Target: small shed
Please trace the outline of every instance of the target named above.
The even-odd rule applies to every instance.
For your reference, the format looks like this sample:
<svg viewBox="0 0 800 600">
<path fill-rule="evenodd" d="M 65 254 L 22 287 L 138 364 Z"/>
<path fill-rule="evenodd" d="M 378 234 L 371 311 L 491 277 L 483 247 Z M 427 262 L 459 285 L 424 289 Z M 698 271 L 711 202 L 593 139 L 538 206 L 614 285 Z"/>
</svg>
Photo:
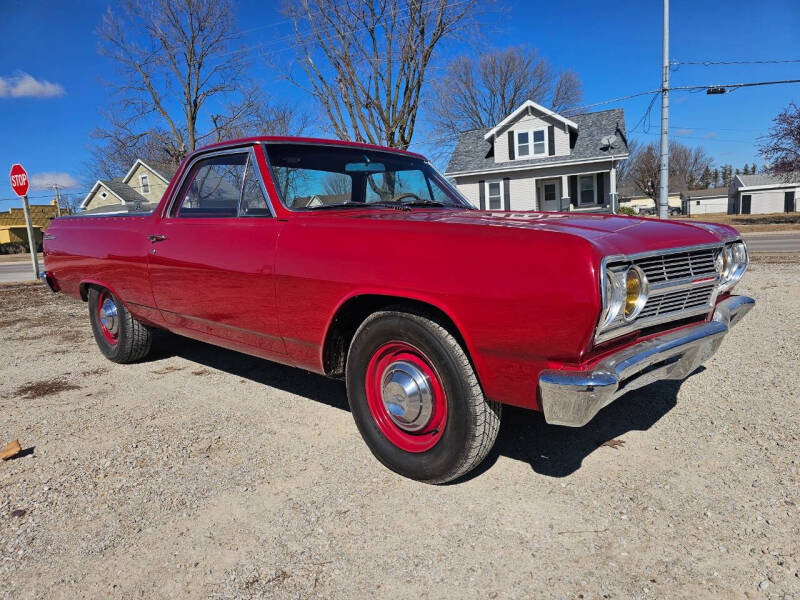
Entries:
<svg viewBox="0 0 800 600">
<path fill-rule="evenodd" d="M 715 187 L 717 188 L 699 189 L 686 191 L 681 193 L 682 213 L 689 216 L 695 215 L 714 214 L 726 214 L 728 211 L 728 187 Z"/>
</svg>

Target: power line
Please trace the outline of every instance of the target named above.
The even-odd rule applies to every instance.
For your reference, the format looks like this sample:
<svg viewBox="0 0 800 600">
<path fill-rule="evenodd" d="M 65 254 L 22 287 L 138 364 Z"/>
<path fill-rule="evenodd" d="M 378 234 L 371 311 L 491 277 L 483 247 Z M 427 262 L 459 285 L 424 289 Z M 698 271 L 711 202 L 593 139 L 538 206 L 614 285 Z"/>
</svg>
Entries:
<svg viewBox="0 0 800 600">
<path fill-rule="evenodd" d="M 717 61 L 708 60 L 702 61 L 677 61 L 677 60 L 670 62 L 670 66 L 678 67 L 682 65 L 698 65 L 705 66 L 728 65 L 766 64 L 777 64 L 800 63 L 800 59 L 766 59 L 762 60 L 739 60 Z"/>
<path fill-rule="evenodd" d="M 729 88 L 733 90 L 746 87 L 751 87 L 769 85 L 791 84 L 800 83 L 800 79 L 794 79 L 792 80 L 764 81 L 758 82 L 735 83 L 729 84 L 702 85 L 688 86 L 683 86 L 669 87 L 670 91 L 676 91 L 707 90 L 714 88 Z"/>
<path fill-rule="evenodd" d="M 649 94 L 657 94 L 661 93 L 662 89 L 657 89 L 655 90 L 650 90 L 612 99 L 572 108 L 565 111 L 564 112 L 568 114 L 574 114 L 579 111 L 598 106 L 619 102 Z"/>
</svg>

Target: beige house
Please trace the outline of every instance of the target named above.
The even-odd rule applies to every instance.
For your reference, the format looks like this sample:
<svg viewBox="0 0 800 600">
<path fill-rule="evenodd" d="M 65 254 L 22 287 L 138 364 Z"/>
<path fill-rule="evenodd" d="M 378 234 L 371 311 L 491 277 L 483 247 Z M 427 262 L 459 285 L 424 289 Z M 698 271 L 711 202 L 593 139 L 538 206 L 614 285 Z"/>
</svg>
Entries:
<svg viewBox="0 0 800 600">
<path fill-rule="evenodd" d="M 529 100 L 492 127 L 467 131 L 460 134 L 445 173 L 474 206 L 489 210 L 590 211 L 608 211 L 612 200 L 616 195 L 616 167 L 628 154 L 623 110 L 617 109 L 573 115 L 568 118 Z"/>
<path fill-rule="evenodd" d="M 111 207 L 118 206 L 126 211 L 129 206 L 144 207 L 157 204 L 161 199 L 169 184 L 170 180 L 176 169 L 168 165 L 159 164 L 154 167 L 149 165 L 138 158 L 134 164 L 124 177 L 107 180 L 98 180 L 81 204 L 82 212 L 103 208 L 105 213 Z"/>
</svg>

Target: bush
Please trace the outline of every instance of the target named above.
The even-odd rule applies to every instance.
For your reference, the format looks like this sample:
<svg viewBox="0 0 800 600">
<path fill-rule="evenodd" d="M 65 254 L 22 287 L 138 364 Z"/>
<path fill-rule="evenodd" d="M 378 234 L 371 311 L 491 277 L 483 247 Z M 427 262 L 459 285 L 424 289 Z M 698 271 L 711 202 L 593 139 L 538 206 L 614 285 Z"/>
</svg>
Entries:
<svg viewBox="0 0 800 600">
<path fill-rule="evenodd" d="M 620 206 L 618 209 L 618 214 L 620 214 L 632 216 L 637 214 L 634 208 L 629 206 Z"/>
<path fill-rule="evenodd" d="M 4 243 L 0 245 L 0 254 L 19 254 L 28 252 L 27 245 L 19 243 Z"/>
</svg>

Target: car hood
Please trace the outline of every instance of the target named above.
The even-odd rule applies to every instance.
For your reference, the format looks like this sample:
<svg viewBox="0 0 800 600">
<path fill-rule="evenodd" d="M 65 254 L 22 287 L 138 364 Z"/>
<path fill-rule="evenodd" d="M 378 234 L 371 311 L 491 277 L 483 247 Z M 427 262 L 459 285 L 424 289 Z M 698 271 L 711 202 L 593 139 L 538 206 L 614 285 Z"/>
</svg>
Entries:
<svg viewBox="0 0 800 600">
<path fill-rule="evenodd" d="M 739 236 L 733 227 L 717 224 L 602 214 L 551 213 L 533 212 L 458 210 L 413 210 L 408 212 L 392 211 L 363 211 L 349 216 L 364 218 L 430 222 L 554 232 L 583 238 L 596 247 L 603 255 L 628 254 L 719 242 Z"/>
</svg>

